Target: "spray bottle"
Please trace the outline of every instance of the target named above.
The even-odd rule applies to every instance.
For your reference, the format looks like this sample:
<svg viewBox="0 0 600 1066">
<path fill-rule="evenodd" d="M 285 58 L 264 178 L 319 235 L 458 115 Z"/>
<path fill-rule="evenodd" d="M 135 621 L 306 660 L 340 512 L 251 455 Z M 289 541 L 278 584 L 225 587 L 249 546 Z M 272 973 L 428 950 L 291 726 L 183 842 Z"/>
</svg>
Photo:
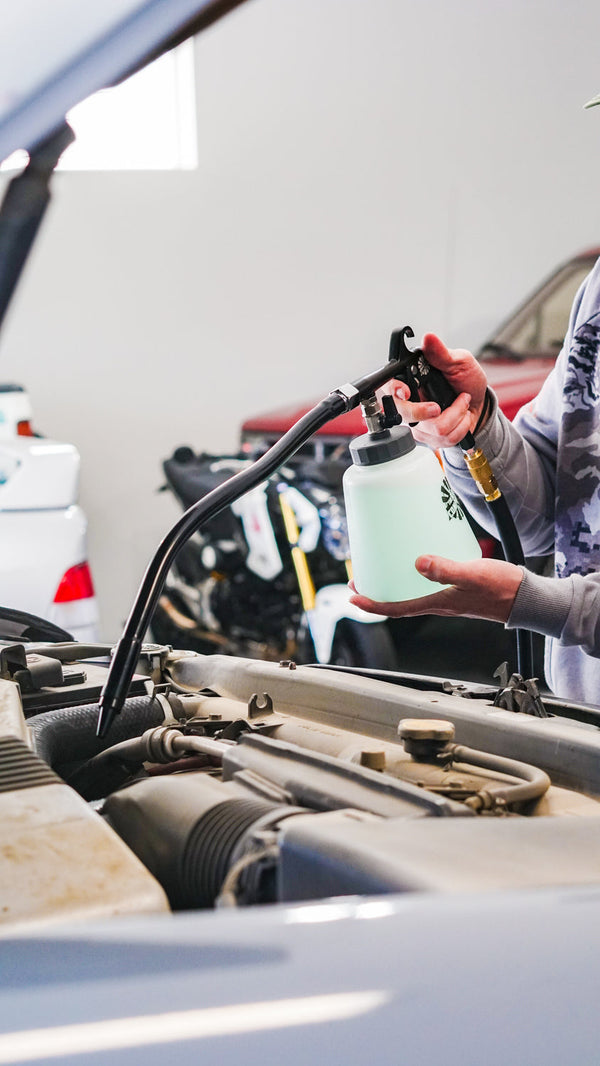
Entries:
<svg viewBox="0 0 600 1066">
<path fill-rule="evenodd" d="M 345 472 L 343 482 L 354 584 L 358 593 L 377 601 L 400 601 L 428 595 L 445 587 L 422 576 L 415 568 L 415 559 L 421 554 L 435 554 L 458 561 L 467 561 L 481 556 L 481 550 L 458 499 L 453 492 L 434 453 L 424 446 L 417 445 L 409 427 L 401 424 L 392 397 L 384 396 L 383 409 L 373 394 L 361 404 L 368 431 L 350 442 L 352 464 Z"/>
</svg>

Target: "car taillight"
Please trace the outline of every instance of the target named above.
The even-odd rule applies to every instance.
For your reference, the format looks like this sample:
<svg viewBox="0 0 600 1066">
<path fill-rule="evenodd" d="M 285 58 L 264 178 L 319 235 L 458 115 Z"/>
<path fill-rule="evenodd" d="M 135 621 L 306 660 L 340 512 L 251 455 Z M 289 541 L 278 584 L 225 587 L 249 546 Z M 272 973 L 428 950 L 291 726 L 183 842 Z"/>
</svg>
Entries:
<svg viewBox="0 0 600 1066">
<path fill-rule="evenodd" d="M 95 595 L 89 564 L 85 562 L 76 565 L 67 570 L 61 580 L 54 598 L 54 603 L 62 603 L 89 598 Z"/>
<path fill-rule="evenodd" d="M 31 424 L 30 420 L 22 420 L 17 423 L 17 435 L 22 436 L 34 436 L 34 433 Z"/>
</svg>

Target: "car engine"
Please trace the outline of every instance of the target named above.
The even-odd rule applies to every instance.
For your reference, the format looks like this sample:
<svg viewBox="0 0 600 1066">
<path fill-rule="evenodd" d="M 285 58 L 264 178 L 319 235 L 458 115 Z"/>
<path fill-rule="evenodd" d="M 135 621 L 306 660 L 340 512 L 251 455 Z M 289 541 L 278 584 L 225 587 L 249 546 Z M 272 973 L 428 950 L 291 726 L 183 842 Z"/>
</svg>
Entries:
<svg viewBox="0 0 600 1066">
<path fill-rule="evenodd" d="M 505 674 L 496 688 L 412 675 L 267 662 L 144 645 L 126 704 L 105 739 L 97 738 L 98 698 L 106 673 L 109 647 L 68 644 L 3 646 L 0 650 L 0 929 L 5 935 L 55 922 L 92 920 L 113 915 L 314 900 L 335 896 L 415 892 L 443 893 L 598 883 L 600 859 L 600 711 L 539 696 L 535 683 Z"/>
</svg>

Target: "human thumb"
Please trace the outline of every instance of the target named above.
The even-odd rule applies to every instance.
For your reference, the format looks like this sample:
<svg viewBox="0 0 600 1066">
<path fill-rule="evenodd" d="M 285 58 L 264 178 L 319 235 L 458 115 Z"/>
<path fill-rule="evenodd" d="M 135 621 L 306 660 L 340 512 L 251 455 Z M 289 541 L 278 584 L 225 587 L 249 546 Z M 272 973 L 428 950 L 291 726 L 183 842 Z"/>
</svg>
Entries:
<svg viewBox="0 0 600 1066">
<path fill-rule="evenodd" d="M 422 343 L 422 347 L 428 361 L 434 366 L 443 370 L 449 368 L 453 363 L 453 358 L 449 350 L 442 340 L 436 334 L 428 333 L 423 338 Z"/>
<path fill-rule="evenodd" d="M 416 569 L 424 576 L 430 580 L 445 585 L 464 585 L 468 580 L 471 563 L 460 563 L 437 556 L 425 555 L 417 558 L 415 562 Z"/>
</svg>

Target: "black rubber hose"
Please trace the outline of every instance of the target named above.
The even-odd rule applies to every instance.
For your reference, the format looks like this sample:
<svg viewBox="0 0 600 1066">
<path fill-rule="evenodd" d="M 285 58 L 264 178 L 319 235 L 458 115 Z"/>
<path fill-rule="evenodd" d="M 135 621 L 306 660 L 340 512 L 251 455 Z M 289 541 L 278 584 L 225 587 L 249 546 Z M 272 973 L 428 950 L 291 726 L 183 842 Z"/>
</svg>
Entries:
<svg viewBox="0 0 600 1066">
<path fill-rule="evenodd" d="M 506 501 L 505 497 L 501 495 L 496 500 L 487 501 L 488 507 L 494 519 L 503 551 L 506 560 L 520 566 L 525 565 L 525 559 L 521 543 L 514 520 Z M 530 631 L 516 628 L 515 632 L 516 642 L 517 672 L 526 679 L 532 678 L 534 672 L 532 635 Z"/>
<path fill-rule="evenodd" d="M 249 467 L 240 471 L 191 506 L 180 518 L 164 538 L 149 565 L 139 588 L 122 636 L 116 647 L 105 685 L 101 694 L 98 721 L 98 735 L 105 736 L 121 707 L 135 669 L 146 631 L 149 625 L 170 568 L 178 552 L 194 532 L 232 503 L 272 474 L 285 462 L 320 428 L 333 418 L 347 410 L 352 403 L 337 391 L 331 394 L 308 412 L 262 456 Z"/>
<path fill-rule="evenodd" d="M 146 730 L 161 724 L 164 720 L 164 712 L 159 701 L 148 696 L 126 699 L 121 715 L 114 726 L 109 739 L 97 738 L 96 731 L 99 709 L 98 703 L 57 709 L 39 714 L 29 719 L 27 725 L 31 733 L 36 753 L 53 768 L 63 764 L 90 759 L 115 743 L 136 737 Z"/>
<path fill-rule="evenodd" d="M 104 737 L 121 708 L 133 674 L 145 634 L 157 604 L 170 568 L 178 552 L 194 532 L 228 506 L 267 478 L 292 457 L 311 436 L 335 417 L 356 407 L 362 399 L 371 395 L 400 371 L 403 359 L 391 358 L 385 366 L 335 390 L 310 410 L 258 459 L 248 468 L 239 472 L 190 507 L 168 533 L 159 546 L 145 573 L 121 638 L 116 647 L 99 703 L 98 735 Z M 405 327 L 402 335 L 414 336 L 410 327 Z"/>
</svg>

